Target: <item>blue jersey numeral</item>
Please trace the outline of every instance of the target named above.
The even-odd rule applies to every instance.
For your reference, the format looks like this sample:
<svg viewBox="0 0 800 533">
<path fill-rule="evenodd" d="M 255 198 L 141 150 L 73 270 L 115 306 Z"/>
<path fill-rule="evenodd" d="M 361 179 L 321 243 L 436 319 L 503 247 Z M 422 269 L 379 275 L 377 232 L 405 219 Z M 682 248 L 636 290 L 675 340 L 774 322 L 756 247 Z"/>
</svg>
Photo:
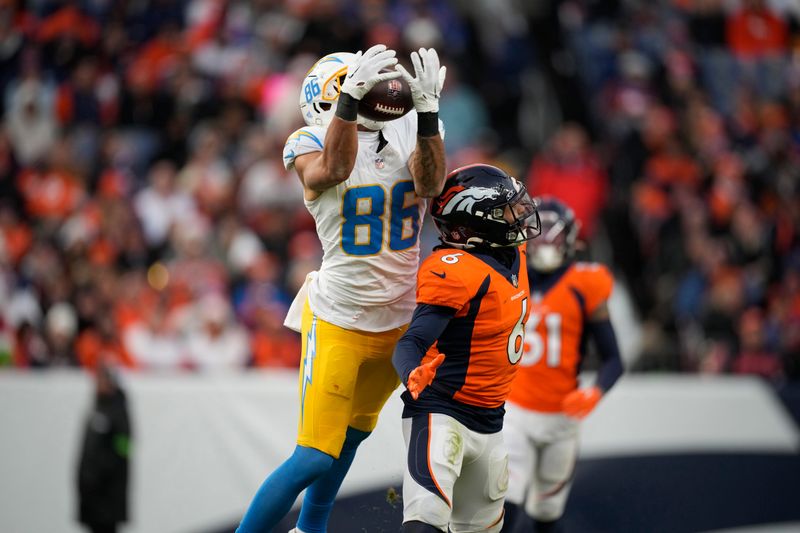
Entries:
<svg viewBox="0 0 800 533">
<path fill-rule="evenodd" d="M 342 213 L 343 221 L 341 235 L 342 250 L 349 255 L 365 256 L 379 253 L 383 247 L 384 238 L 386 193 L 384 189 L 378 185 L 355 186 L 346 190 L 343 197 Z M 389 214 L 389 249 L 393 251 L 402 251 L 415 245 L 419 231 L 419 209 L 412 181 L 399 181 L 392 187 Z"/>
<path fill-rule="evenodd" d="M 321 91 L 316 79 L 311 79 L 308 84 L 306 84 L 304 88 L 304 93 L 307 104 L 311 102 L 315 96 L 319 95 Z"/>
</svg>

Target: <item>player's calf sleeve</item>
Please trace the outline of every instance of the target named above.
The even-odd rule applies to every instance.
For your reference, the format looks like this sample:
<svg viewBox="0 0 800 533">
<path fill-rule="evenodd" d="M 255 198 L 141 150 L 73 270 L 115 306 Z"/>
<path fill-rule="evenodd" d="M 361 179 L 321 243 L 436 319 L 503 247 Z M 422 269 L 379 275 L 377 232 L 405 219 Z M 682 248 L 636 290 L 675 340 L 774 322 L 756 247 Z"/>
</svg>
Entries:
<svg viewBox="0 0 800 533">
<path fill-rule="evenodd" d="M 520 516 L 524 513 L 521 506 L 510 502 L 507 499 L 504 504 L 504 519 L 503 526 L 500 533 L 513 533 L 517 524 L 520 520 Z"/>
<path fill-rule="evenodd" d="M 339 458 L 334 461 L 330 469 L 322 476 L 314 481 L 308 488 L 304 497 L 303 503 L 297 525 L 299 529 L 306 533 L 325 533 L 327 529 L 327 523 L 335 499 L 339 489 L 354 459 L 357 449 L 361 442 L 369 436 L 370 432 L 364 432 L 349 426 Z"/>
<path fill-rule="evenodd" d="M 270 530 L 288 513 L 300 492 L 330 469 L 334 461 L 333 457 L 318 450 L 297 445 L 292 455 L 282 464 L 264 481 L 251 502 L 238 528 L 236 533 L 261 533 Z"/>
<path fill-rule="evenodd" d="M 411 521 L 403 523 L 402 532 L 405 533 L 441 533 L 441 530 L 429 524 L 423 522 L 417 521 Z"/>
</svg>

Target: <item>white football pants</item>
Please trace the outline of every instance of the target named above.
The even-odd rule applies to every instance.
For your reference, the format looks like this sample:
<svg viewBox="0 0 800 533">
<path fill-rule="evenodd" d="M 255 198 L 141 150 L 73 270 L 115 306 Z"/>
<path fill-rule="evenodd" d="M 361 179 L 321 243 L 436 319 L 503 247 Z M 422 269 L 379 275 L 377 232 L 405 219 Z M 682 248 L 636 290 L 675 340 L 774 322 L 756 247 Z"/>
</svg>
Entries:
<svg viewBox="0 0 800 533">
<path fill-rule="evenodd" d="M 562 414 L 543 413 L 526 410 L 507 401 L 503 432 L 509 455 L 509 489 L 506 497 L 509 502 L 519 505 L 524 502 L 525 513 L 539 520 L 550 521 L 560 518 L 564 511 L 571 484 L 578 451 L 579 422 Z"/>
<path fill-rule="evenodd" d="M 470 430 L 452 417 L 442 414 L 429 414 L 403 419 L 403 430 L 407 452 L 407 466 L 403 481 L 404 522 L 419 521 L 429 524 L 443 531 L 448 531 L 448 526 L 453 533 L 481 532 L 499 533 L 503 522 L 503 505 L 508 483 L 508 461 L 502 433 L 484 434 Z"/>
</svg>

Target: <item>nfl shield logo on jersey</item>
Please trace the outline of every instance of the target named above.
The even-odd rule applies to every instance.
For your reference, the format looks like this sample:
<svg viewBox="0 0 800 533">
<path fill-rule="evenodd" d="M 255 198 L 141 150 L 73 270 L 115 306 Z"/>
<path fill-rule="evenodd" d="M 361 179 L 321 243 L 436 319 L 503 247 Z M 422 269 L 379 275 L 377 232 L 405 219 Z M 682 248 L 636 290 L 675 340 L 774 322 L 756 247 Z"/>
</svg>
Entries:
<svg viewBox="0 0 800 533">
<path fill-rule="evenodd" d="M 513 286 L 516 287 L 518 286 L 518 279 L 517 274 L 512 274 L 510 280 Z"/>
<path fill-rule="evenodd" d="M 375 160 L 375 167 L 378 169 L 383 169 L 385 165 L 384 160 L 382 157 L 377 157 Z"/>
</svg>

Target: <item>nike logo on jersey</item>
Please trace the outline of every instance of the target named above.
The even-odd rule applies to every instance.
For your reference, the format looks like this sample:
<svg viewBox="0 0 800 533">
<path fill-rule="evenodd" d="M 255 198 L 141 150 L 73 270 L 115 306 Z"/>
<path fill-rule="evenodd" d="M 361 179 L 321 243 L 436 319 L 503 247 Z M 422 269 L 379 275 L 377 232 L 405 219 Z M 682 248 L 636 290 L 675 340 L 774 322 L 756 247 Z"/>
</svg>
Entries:
<svg viewBox="0 0 800 533">
<path fill-rule="evenodd" d="M 443 279 L 447 278 L 446 277 L 446 272 L 439 273 L 434 271 L 431 271 L 433 274 Z"/>
</svg>

